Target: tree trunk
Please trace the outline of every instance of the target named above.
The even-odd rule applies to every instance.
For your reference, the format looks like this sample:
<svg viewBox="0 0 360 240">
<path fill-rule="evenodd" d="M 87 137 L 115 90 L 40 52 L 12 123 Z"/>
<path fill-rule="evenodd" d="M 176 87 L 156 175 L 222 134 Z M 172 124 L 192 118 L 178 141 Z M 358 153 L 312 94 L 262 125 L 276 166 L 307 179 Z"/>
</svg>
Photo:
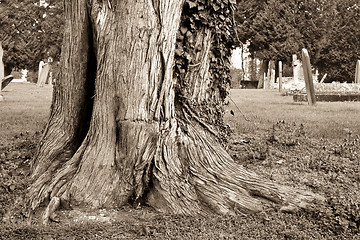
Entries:
<svg viewBox="0 0 360 240">
<path fill-rule="evenodd" d="M 173 71 L 176 36 L 180 22 L 183 0 L 123 1 L 112 0 L 104 1 L 65 1 L 66 29 L 61 61 L 61 76 L 55 86 L 51 115 L 32 167 L 32 184 L 29 190 L 29 203 L 32 210 L 50 202 L 48 210 L 53 211 L 55 206 L 62 205 L 110 208 L 118 207 L 130 201 L 143 201 L 160 211 L 187 214 L 200 214 L 207 212 L 228 213 L 237 208 L 245 212 L 261 210 L 265 203 L 283 206 L 303 207 L 314 199 L 321 198 L 311 193 L 293 190 L 265 180 L 235 163 L 219 142 L 218 131 L 214 124 L 201 113 L 203 104 L 210 112 L 216 110 L 219 98 L 209 70 L 212 36 L 206 27 L 200 29 L 193 37 L 196 45 L 202 47 L 200 51 L 193 53 L 193 63 L 189 65 L 186 75 L 181 78 L 174 78 Z"/>
<path fill-rule="evenodd" d="M 263 89 L 264 88 L 265 80 L 266 80 L 265 77 L 265 73 L 267 72 L 267 68 L 268 62 L 263 60 L 262 59 L 261 64 L 259 76 L 259 80 L 257 88 L 259 89 Z"/>
</svg>

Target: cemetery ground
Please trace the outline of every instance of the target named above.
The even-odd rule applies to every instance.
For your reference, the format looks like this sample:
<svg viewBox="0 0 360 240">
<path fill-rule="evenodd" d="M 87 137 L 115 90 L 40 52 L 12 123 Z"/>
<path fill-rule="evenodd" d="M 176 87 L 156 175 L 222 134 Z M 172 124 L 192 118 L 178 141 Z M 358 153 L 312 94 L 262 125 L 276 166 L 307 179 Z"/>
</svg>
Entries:
<svg viewBox="0 0 360 240">
<path fill-rule="evenodd" d="M 52 222 L 47 226 L 40 225 L 35 217 L 31 220 L 25 217 L 24 206 L 24 194 L 28 185 L 29 166 L 42 130 L 47 120 L 51 102 L 52 89 L 48 86 L 40 88 L 34 84 L 12 83 L 2 92 L 6 101 L 0 102 L 0 239 L 232 239 L 360 239 L 360 139 L 360 102 L 327 103 L 322 101 L 315 106 L 310 106 L 305 103 L 294 103 L 291 96 L 283 96 L 276 91 L 254 90 L 232 90 L 230 102 L 226 107 L 225 120 L 233 132 L 228 141 L 228 150 L 235 160 L 248 168 L 277 182 L 318 193 L 326 197 L 327 201 L 316 209 L 291 213 L 280 212 L 273 209 L 266 209 L 262 212 L 245 215 L 240 213 L 227 216 L 177 216 L 155 212 L 145 206 L 128 206 L 115 210 L 101 210 L 82 212 L 75 210 L 58 212 L 58 223 Z"/>
</svg>

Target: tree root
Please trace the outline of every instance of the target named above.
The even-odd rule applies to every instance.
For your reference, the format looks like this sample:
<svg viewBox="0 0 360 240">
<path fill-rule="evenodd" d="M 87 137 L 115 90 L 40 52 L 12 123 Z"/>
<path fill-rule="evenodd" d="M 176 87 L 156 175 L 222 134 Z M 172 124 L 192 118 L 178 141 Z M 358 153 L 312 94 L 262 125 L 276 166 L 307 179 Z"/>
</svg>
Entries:
<svg viewBox="0 0 360 240">
<path fill-rule="evenodd" d="M 54 212 L 60 207 L 60 198 L 65 203 L 72 203 L 79 206 L 87 205 L 94 208 L 103 207 L 107 208 L 118 207 L 130 201 L 133 197 L 145 201 L 156 210 L 173 214 L 196 215 L 204 215 L 208 213 L 229 214 L 239 211 L 245 213 L 259 212 L 268 207 L 274 207 L 283 212 L 295 212 L 301 209 L 306 209 L 325 201 L 324 197 L 308 191 L 295 189 L 270 181 L 247 170 L 233 160 L 213 135 L 197 121 L 185 121 L 178 119 L 172 119 L 163 131 L 158 129 L 157 132 L 163 132 L 160 136 L 153 134 L 152 126 L 144 124 L 123 124 L 121 133 L 116 145 L 118 149 L 129 149 L 121 158 L 110 158 L 114 155 L 114 149 L 107 147 L 101 148 L 86 144 L 73 157 L 57 175 L 53 177 L 53 182 L 45 182 L 43 193 L 48 193 L 51 200 L 44 213 L 42 219 L 43 224 L 48 224 L 49 220 L 57 222 Z M 131 129 L 140 134 L 136 134 L 129 140 Z M 110 167 L 106 168 L 104 163 L 109 163 Z M 107 149 L 113 150 L 109 156 Z M 90 151 L 95 151 L 97 155 L 92 155 Z M 88 150 L 88 155 L 82 154 Z M 101 149 L 106 151 L 102 154 Z M 101 166 L 94 164 L 98 162 Z M 115 164 L 111 165 L 116 160 Z"/>
<path fill-rule="evenodd" d="M 155 159 L 155 164 L 153 172 L 153 187 L 150 191 L 148 203 L 156 209 L 179 214 L 193 214 L 209 212 L 223 214 L 232 213 L 237 209 L 244 213 L 264 211 L 264 207 L 274 207 L 283 212 L 295 212 L 301 209 L 308 209 L 313 203 L 318 204 L 324 201 L 324 197 L 308 191 L 294 189 L 268 180 L 252 172 L 237 164 L 217 141 L 212 134 L 195 121 L 190 123 L 180 121 L 172 123 L 173 129 L 164 137 Z"/>
<path fill-rule="evenodd" d="M 45 225 L 47 225 L 49 222 L 51 220 L 55 222 L 60 222 L 56 219 L 56 215 L 55 211 L 59 208 L 61 202 L 59 197 L 53 197 L 45 210 L 42 217 L 42 223 Z"/>
</svg>

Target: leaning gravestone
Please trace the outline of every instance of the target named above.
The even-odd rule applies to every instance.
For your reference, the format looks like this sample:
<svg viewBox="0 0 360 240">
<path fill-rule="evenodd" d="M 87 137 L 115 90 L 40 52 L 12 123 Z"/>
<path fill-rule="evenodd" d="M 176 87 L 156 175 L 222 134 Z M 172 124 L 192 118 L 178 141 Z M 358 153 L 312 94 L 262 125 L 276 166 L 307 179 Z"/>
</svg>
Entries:
<svg viewBox="0 0 360 240">
<path fill-rule="evenodd" d="M 305 82 L 306 90 L 307 94 L 308 102 L 310 105 L 315 105 L 316 103 L 316 99 L 314 87 L 313 82 L 312 74 L 312 70 L 311 66 L 310 59 L 308 52 L 306 49 L 302 49 L 302 57 L 303 67 Z"/>
<path fill-rule="evenodd" d="M 5 88 L 13 79 L 13 76 L 11 75 L 10 75 L 6 76 L 6 77 L 2 79 L 1 90 Z"/>
<path fill-rule="evenodd" d="M 40 71 L 38 80 L 37 85 L 41 87 L 43 87 L 47 79 L 50 67 L 50 65 L 45 63 L 42 67 L 41 71 Z"/>
</svg>

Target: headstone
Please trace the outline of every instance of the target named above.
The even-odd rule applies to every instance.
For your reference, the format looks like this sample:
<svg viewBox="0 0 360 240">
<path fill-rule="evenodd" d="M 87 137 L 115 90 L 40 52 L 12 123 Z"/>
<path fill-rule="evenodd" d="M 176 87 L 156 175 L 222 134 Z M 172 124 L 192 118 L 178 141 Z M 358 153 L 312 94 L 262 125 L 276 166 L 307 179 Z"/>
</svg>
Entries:
<svg viewBox="0 0 360 240">
<path fill-rule="evenodd" d="M 298 82 L 299 77 L 298 76 L 298 63 L 297 56 L 298 55 L 294 54 L 292 56 L 293 73 L 293 78 L 294 82 Z"/>
<path fill-rule="evenodd" d="M 40 77 L 42 69 L 43 69 L 43 65 L 46 64 L 42 61 L 39 62 L 38 78 L 38 83 L 40 78 Z"/>
<path fill-rule="evenodd" d="M 296 54 L 293 54 L 292 58 L 293 70 L 293 81 L 296 83 L 300 81 L 300 80 L 304 80 L 303 69 L 303 67 L 301 61 L 298 59 Z"/>
<path fill-rule="evenodd" d="M 327 73 L 325 73 L 320 81 L 320 83 L 323 83 L 327 76 Z"/>
<path fill-rule="evenodd" d="M 2 79 L 1 90 L 5 88 L 13 79 L 13 76 L 11 75 L 6 76 L 3 80 Z"/>
<path fill-rule="evenodd" d="M 268 69 L 266 79 L 264 81 L 264 89 L 272 89 L 274 88 L 275 76 L 275 66 L 274 61 L 270 60 L 268 65 Z"/>
<path fill-rule="evenodd" d="M 355 79 L 355 83 L 360 83 L 360 60 L 358 60 L 356 66 Z"/>
<path fill-rule="evenodd" d="M 270 84 L 270 89 L 274 89 L 275 79 L 275 70 L 273 67 L 271 70 L 270 82 L 269 86 Z"/>
<path fill-rule="evenodd" d="M 279 92 L 283 91 L 282 90 L 282 80 L 283 82 L 282 75 L 282 71 L 283 73 L 282 66 L 282 61 L 279 61 L 278 65 L 279 64 L 278 68 L 279 66 Z"/>
<path fill-rule="evenodd" d="M 48 64 L 44 64 L 40 73 L 40 74 L 37 84 L 38 86 L 43 87 L 47 79 L 50 67 L 50 65 Z"/>
<path fill-rule="evenodd" d="M 315 71 L 315 73 L 313 77 L 314 82 L 318 82 L 319 72 L 317 68 Z"/>
<path fill-rule="evenodd" d="M 316 104 L 316 100 L 314 86 L 312 76 L 312 70 L 310 62 L 310 58 L 307 50 L 306 49 L 302 49 L 302 57 L 303 67 L 305 82 L 306 89 L 308 102 L 310 105 L 314 105 Z"/>
<path fill-rule="evenodd" d="M 28 70 L 24 69 L 20 72 L 22 73 L 22 77 L 21 78 L 23 82 L 27 82 L 27 77 L 26 79 L 28 72 Z"/>
</svg>

